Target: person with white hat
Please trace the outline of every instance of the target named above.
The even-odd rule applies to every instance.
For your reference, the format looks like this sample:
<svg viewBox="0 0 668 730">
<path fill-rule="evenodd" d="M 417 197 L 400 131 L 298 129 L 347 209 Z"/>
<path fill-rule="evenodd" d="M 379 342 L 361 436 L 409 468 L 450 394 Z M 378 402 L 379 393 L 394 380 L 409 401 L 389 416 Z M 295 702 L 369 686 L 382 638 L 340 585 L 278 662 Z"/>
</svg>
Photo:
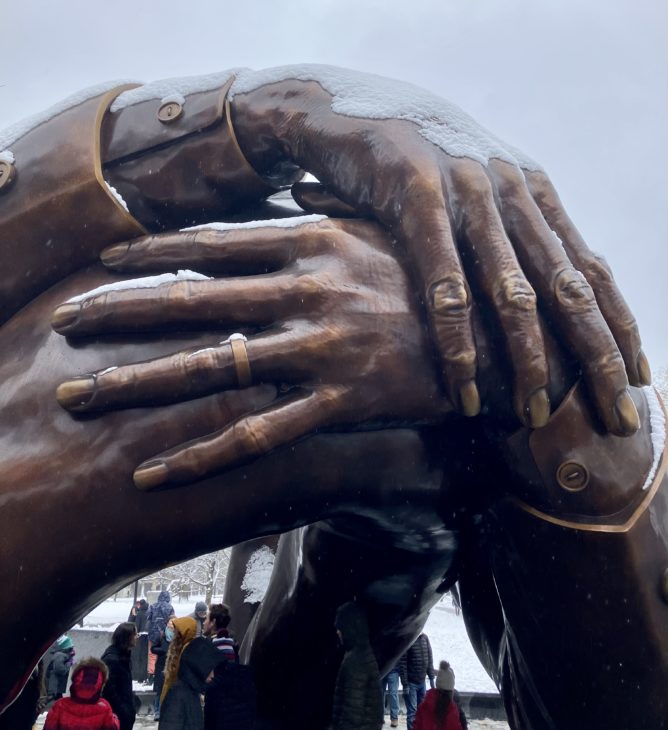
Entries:
<svg viewBox="0 0 668 730">
<path fill-rule="evenodd" d="M 428 690 L 423 701 L 418 707 L 413 726 L 413 730 L 467 730 L 468 726 L 466 718 L 463 712 L 454 701 L 455 674 L 448 662 L 441 660 L 435 683 L 435 688 Z"/>
</svg>

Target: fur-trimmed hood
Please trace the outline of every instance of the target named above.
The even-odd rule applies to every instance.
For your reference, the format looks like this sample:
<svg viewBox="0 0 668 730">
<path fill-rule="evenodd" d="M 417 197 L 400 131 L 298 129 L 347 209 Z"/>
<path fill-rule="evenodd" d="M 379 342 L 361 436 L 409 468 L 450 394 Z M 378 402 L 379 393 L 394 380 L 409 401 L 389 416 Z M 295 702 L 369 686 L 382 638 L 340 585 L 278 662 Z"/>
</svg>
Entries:
<svg viewBox="0 0 668 730">
<path fill-rule="evenodd" d="M 108 670 L 106 664 L 99 659 L 93 657 L 89 657 L 79 662 L 72 670 L 72 679 L 70 689 L 70 695 L 77 702 L 88 704 L 96 703 L 100 699 L 103 687 L 107 680 L 108 676 Z"/>
</svg>

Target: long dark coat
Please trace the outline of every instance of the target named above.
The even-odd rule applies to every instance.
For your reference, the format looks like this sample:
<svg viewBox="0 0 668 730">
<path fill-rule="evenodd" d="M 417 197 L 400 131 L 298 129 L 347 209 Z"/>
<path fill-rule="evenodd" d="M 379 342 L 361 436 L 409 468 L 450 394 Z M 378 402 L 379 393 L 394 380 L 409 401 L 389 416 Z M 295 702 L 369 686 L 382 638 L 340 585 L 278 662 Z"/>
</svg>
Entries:
<svg viewBox="0 0 668 730">
<path fill-rule="evenodd" d="M 102 660 L 108 666 L 109 676 L 103 691 L 103 696 L 110 704 L 120 723 L 120 730 L 131 730 L 135 721 L 136 713 L 134 697 L 132 689 L 132 681 L 130 659 L 130 653 L 125 654 L 120 652 L 113 644 L 107 648 L 102 656 Z"/>
<path fill-rule="evenodd" d="M 159 730 L 204 730 L 204 718 L 199 695 L 205 691 L 207 676 L 221 659 L 219 653 L 206 639 L 199 637 L 188 644 L 181 657 L 177 679 L 167 693 L 161 706 L 160 713 Z"/>
<path fill-rule="evenodd" d="M 383 723 L 383 706 L 380 676 L 377 661 L 369 642 L 368 624 L 364 612 L 356 603 L 346 603 L 338 609 L 335 624 L 341 635 L 345 653 L 338 672 L 334 693 L 332 716 L 332 730 L 379 730 Z"/>
</svg>

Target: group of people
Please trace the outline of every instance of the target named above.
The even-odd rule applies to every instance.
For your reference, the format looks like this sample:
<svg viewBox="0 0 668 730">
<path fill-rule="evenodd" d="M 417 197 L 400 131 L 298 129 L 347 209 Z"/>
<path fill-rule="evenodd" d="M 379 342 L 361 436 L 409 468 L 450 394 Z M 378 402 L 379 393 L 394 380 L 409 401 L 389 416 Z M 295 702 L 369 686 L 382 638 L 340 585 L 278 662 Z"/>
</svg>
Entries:
<svg viewBox="0 0 668 730">
<path fill-rule="evenodd" d="M 50 709 L 45 724 L 45 730 L 131 730 L 135 721 L 139 702 L 133 692 L 131 662 L 133 651 L 137 649 L 137 624 L 148 631 L 151 652 L 155 658 L 154 673 L 155 708 L 154 719 L 159 720 L 159 730 L 245 730 L 253 727 L 255 720 L 255 691 L 250 668 L 240 664 L 234 640 L 227 628 L 231 619 L 229 608 L 223 604 L 213 604 L 209 607 L 200 601 L 191 615 L 176 618 L 168 591 L 163 591 L 156 602 L 145 611 L 145 605 L 136 605 L 131 615 L 135 620 L 120 624 L 114 631 L 111 644 L 99 659 L 88 658 L 76 664 L 72 670 L 69 696 L 60 697 Z"/>
<path fill-rule="evenodd" d="M 378 730 L 383 723 L 385 691 L 389 700 L 391 727 L 397 727 L 399 712 L 398 684 L 400 678 L 403 687 L 407 713 L 407 730 L 467 730 L 468 726 L 465 715 L 458 705 L 455 695 L 455 674 L 448 662 L 441 661 L 437 672 L 433 666 L 433 655 L 428 637 L 423 632 L 401 657 L 396 666 L 381 680 L 375 655 L 369 641 L 368 623 L 365 612 L 360 605 L 350 601 L 339 608 L 336 615 L 335 628 L 345 651 L 336 680 L 332 712 L 332 730 Z M 425 685 L 425 677 L 430 679 L 431 688 L 427 691 Z"/>
</svg>

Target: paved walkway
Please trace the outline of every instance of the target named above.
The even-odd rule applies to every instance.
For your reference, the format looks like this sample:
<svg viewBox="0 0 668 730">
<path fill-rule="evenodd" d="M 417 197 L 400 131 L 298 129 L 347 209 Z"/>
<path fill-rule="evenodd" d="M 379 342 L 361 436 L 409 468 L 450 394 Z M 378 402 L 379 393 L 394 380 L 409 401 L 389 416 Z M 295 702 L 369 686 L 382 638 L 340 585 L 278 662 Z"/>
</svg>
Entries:
<svg viewBox="0 0 668 730">
<path fill-rule="evenodd" d="M 507 723 L 498 721 L 484 720 L 469 720 L 468 724 L 469 730 L 509 730 Z M 134 725 L 134 730 L 158 730 L 158 722 L 153 721 L 152 717 L 150 716 L 138 717 Z M 398 728 L 402 730 L 406 728 L 406 723 L 405 716 L 400 715 Z M 36 728 L 42 728 L 46 717 L 45 713 L 37 721 Z M 383 730 L 390 730 L 390 724 L 389 717 L 386 716 Z"/>
</svg>

